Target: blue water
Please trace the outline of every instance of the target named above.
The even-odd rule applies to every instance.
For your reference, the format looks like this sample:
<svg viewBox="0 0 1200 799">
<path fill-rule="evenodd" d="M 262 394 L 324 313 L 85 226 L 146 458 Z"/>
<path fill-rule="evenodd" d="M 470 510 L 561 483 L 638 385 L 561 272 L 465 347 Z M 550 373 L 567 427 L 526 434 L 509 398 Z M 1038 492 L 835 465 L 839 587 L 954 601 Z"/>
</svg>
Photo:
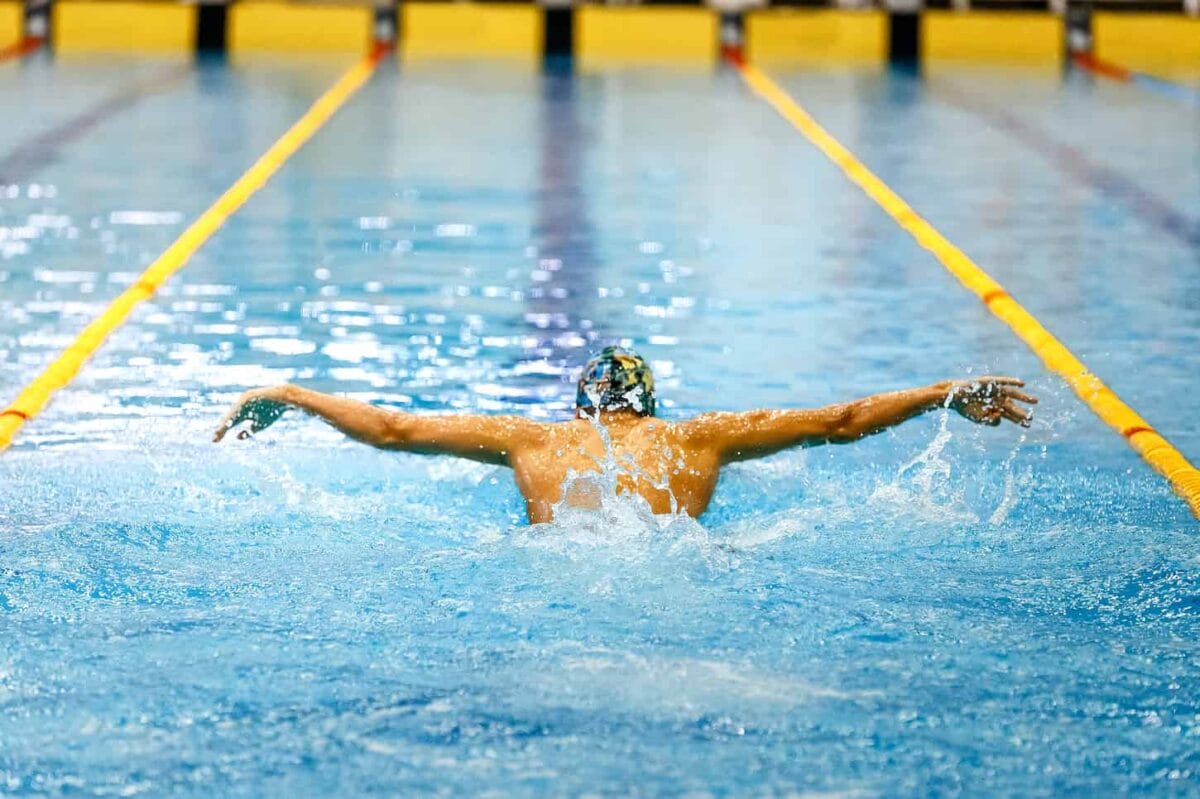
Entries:
<svg viewBox="0 0 1200 799">
<path fill-rule="evenodd" d="M 390 63 L 99 352 L 0 460 L 0 787 L 2 795 L 780 795 L 1195 795 L 1200 789 L 1200 557 L 1194 519 L 1156 476 L 1005 328 L 793 130 L 727 72 L 625 71 L 571 77 L 488 63 L 404 67 Z M 1193 460 L 1200 458 L 1197 243 L 1187 233 L 1200 225 L 1200 116 L 1155 94 L 1083 78 L 996 71 L 915 77 L 897 72 L 773 72 L 816 117 L 1012 293 Z M 30 61 L 1 68 L 0 167 L 0 393 L 10 398 L 272 142 L 347 65 L 336 60 L 188 66 L 153 61 Z M 652 359 L 667 418 L 715 408 L 803 407 L 970 373 L 1018 373 L 1042 399 L 1033 428 L 980 428 L 939 413 L 855 445 L 795 452 L 729 469 L 702 520 L 644 520 L 616 502 L 594 518 L 531 528 L 506 470 L 367 450 L 310 420 L 289 417 L 251 442 L 207 443 L 226 405 L 249 387 L 289 380 L 407 410 L 569 415 L 574 369 L 594 346 L 625 339 Z"/>
</svg>

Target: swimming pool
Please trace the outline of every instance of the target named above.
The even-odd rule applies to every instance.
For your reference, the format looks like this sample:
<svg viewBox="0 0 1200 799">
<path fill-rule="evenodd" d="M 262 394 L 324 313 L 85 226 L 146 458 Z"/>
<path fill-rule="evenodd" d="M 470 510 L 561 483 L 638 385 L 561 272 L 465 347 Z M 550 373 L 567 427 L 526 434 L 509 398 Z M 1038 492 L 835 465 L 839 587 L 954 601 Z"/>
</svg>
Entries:
<svg viewBox="0 0 1200 799">
<path fill-rule="evenodd" d="M 372 80 L 105 346 L 0 460 L 0 793 L 289 795 L 325 793 L 1031 795 L 1195 792 L 1200 712 L 1196 640 L 1200 571 L 1193 520 L 1169 487 L 922 249 L 727 70 L 631 69 L 580 75 L 490 64 L 384 65 Z M 1001 283 L 1188 455 L 1200 455 L 1200 425 L 1190 411 L 1197 382 L 1197 126 L 1195 111 L 1129 85 L 1033 72 L 909 73 L 828 69 L 771 73 L 826 126 Z M 11 397 L 344 71 L 346 61 L 255 60 L 223 64 L 30 59 L 0 68 L 0 108 L 22 110 L 1 128 L 0 391 Z M 313 422 L 290 418 L 252 442 L 207 443 L 224 407 L 245 388 L 289 380 L 410 410 L 568 414 L 574 368 L 591 348 L 619 339 L 640 347 L 657 369 L 663 414 L 822 403 L 967 373 L 1018 373 L 1042 399 L 1034 428 L 983 429 L 937 414 L 851 447 L 818 448 L 728 470 L 706 517 L 661 525 L 618 504 L 595 516 L 532 529 L 504 470 L 365 450 Z"/>
</svg>

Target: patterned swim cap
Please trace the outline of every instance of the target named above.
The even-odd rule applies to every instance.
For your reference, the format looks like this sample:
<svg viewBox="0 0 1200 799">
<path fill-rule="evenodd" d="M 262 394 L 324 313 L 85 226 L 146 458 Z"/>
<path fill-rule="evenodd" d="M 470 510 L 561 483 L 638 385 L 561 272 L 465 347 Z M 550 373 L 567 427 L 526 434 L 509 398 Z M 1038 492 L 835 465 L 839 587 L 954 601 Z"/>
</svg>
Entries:
<svg viewBox="0 0 1200 799">
<path fill-rule="evenodd" d="M 593 409 L 597 407 L 606 411 L 628 408 L 643 416 L 655 414 L 654 380 L 650 367 L 643 358 L 634 351 L 620 347 L 610 346 L 590 358 L 584 367 L 578 383 L 576 404 L 579 409 Z"/>
</svg>

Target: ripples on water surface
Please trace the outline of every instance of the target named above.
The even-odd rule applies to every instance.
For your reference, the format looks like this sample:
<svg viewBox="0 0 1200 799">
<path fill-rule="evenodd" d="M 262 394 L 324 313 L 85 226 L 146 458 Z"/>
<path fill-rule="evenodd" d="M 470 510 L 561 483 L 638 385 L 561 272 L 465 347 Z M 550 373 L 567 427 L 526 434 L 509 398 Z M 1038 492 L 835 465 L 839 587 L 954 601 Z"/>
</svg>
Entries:
<svg viewBox="0 0 1200 799">
<path fill-rule="evenodd" d="M 0 793 L 19 794 L 551 793 L 910 794 L 1192 793 L 1197 781 L 1199 568 L 1193 522 L 1163 484 L 930 259 L 729 75 L 633 72 L 571 79 L 494 68 L 430 67 L 380 75 L 123 328 L 0 463 Z M 14 104 L 35 80 L 61 98 L 0 135 L 0 162 L 19 175 L 0 190 L 0 388 L 9 397 L 113 297 L 331 81 L 342 65 L 263 64 L 180 73 L 169 64 L 64 64 L 0 71 L 0 103 Z M 1034 429 L 980 429 L 938 414 L 858 445 L 798 452 L 729 470 L 703 520 L 643 520 L 631 506 L 530 528 L 505 470 L 363 450 L 317 424 L 290 417 L 253 442 L 205 443 L 224 406 L 246 387 L 289 380 L 419 412 L 466 410 L 566 417 L 574 369 L 594 346 L 621 338 L 653 360 L 668 418 L 705 410 L 817 404 L 976 370 L 1024 374 L 1043 400 Z M 785 77 L 814 113 L 998 278 L 1194 458 L 1200 435 L 1180 396 L 1197 387 L 1195 248 L 1164 235 L 1080 172 L 1058 171 L 935 92 L 902 76 L 801 73 Z M 1185 210 L 1195 208 L 1195 119 L 1127 88 L 1022 77 L 1025 121 L 1064 135 L 1051 101 L 1103 114 L 1161 117 L 1154 144 L 1172 173 L 1139 175 L 1104 124 L 1080 144 Z M 997 105 L 1012 101 L 1012 75 L 956 84 Z M 1146 269 L 1128 282 L 1131 252 Z"/>
</svg>

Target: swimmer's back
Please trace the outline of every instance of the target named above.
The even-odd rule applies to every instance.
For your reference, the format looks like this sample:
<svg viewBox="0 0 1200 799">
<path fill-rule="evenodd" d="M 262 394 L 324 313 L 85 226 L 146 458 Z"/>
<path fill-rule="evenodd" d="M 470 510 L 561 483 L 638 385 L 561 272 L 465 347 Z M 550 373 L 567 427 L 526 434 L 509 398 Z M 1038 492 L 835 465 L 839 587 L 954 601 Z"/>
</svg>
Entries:
<svg viewBox="0 0 1200 799">
<path fill-rule="evenodd" d="M 707 507 L 717 480 L 719 462 L 716 453 L 687 440 L 685 428 L 653 417 L 629 415 L 623 418 L 608 420 L 603 429 L 610 441 L 611 455 L 619 469 L 618 490 L 643 496 L 655 513 L 684 512 L 697 517 Z M 542 436 L 515 449 L 511 461 L 518 487 L 526 500 L 530 522 L 550 521 L 554 504 L 563 499 L 563 491 L 571 476 L 598 472 L 610 456 L 598 424 L 580 417 L 568 422 L 546 426 Z M 571 505 L 594 507 L 599 501 L 594 483 L 586 480 L 573 481 L 566 498 Z"/>
</svg>

